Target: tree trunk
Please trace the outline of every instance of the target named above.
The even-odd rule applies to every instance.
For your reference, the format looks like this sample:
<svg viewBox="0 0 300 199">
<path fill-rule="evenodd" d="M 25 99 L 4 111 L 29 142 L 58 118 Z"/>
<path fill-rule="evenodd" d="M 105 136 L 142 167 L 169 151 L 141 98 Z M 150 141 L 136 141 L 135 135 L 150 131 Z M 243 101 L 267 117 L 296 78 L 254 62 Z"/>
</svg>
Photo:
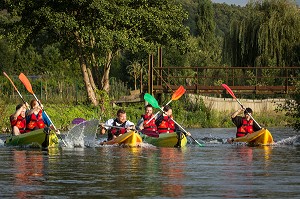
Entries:
<svg viewBox="0 0 300 199">
<path fill-rule="evenodd" d="M 109 76 L 111 64 L 112 59 L 113 55 L 112 57 L 112 53 L 111 51 L 107 53 L 106 62 L 104 66 L 104 71 L 101 83 L 102 85 L 102 90 L 106 90 L 104 91 L 109 92 L 110 85 L 109 82 Z"/>
<path fill-rule="evenodd" d="M 99 104 L 97 100 L 96 96 L 91 84 L 89 75 L 88 74 L 86 60 L 82 50 L 84 46 L 84 42 L 81 39 L 78 32 L 75 32 L 75 36 L 77 41 L 76 41 L 78 46 L 77 53 L 78 51 L 79 60 L 82 72 L 83 78 L 85 85 L 87 93 L 87 96 L 91 103 L 95 106 L 96 106 Z"/>
<path fill-rule="evenodd" d="M 89 77 L 90 82 L 93 89 L 94 90 L 98 89 L 97 88 L 94 81 L 92 73 L 90 69 L 91 68 L 87 68 L 87 70 Z"/>
</svg>

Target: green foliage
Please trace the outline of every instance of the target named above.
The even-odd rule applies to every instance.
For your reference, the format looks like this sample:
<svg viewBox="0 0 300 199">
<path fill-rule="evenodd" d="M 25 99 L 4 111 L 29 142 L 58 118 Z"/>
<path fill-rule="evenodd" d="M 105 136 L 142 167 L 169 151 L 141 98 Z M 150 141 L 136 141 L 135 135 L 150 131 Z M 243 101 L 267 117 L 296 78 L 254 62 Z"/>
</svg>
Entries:
<svg viewBox="0 0 300 199">
<path fill-rule="evenodd" d="M 300 131 L 300 83 L 299 81 L 295 81 L 294 84 L 295 85 L 297 89 L 296 90 L 293 94 L 290 99 L 287 99 L 285 104 L 283 105 L 279 105 L 277 109 L 277 110 L 281 112 L 283 111 L 287 114 L 285 115 L 292 118 L 288 123 L 289 126 L 293 127 L 296 131 Z"/>
<path fill-rule="evenodd" d="M 299 55 L 295 49 L 299 48 L 300 36 L 300 12 L 297 6 L 293 2 L 284 0 L 266 0 L 262 1 L 254 1 L 247 6 L 246 18 L 240 21 L 232 21 L 230 35 L 226 40 L 226 47 L 230 57 L 234 66 L 290 66 L 299 65 Z"/>
</svg>

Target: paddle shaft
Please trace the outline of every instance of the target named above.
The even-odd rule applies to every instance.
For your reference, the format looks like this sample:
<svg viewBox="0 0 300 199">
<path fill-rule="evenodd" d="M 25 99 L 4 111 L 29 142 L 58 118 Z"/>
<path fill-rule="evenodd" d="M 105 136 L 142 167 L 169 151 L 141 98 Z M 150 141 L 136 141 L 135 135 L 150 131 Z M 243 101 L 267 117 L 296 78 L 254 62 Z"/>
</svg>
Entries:
<svg viewBox="0 0 300 199">
<path fill-rule="evenodd" d="M 179 124 L 172 118 L 170 117 L 171 120 L 179 127 L 184 131 L 187 136 L 187 134 L 188 132 Z M 201 144 L 195 139 L 190 135 L 189 135 L 198 145 L 202 147 L 204 145 Z M 163 111 L 164 113 L 163 109 L 160 108 L 162 112 Z"/>
<path fill-rule="evenodd" d="M 180 127 L 187 135 L 188 132 L 180 125 L 172 118 L 171 119 L 174 123 L 178 125 L 178 127 Z M 204 146 L 201 144 L 195 139 L 190 135 L 190 137 L 200 146 Z"/>
<path fill-rule="evenodd" d="M 13 82 L 8 75 L 4 72 L 3 73 L 11 83 L 15 90 L 18 94 L 22 100 L 25 105 L 26 103 L 26 102 L 21 94 L 18 90 L 14 83 Z M 28 109 L 30 108 L 28 107 L 27 107 Z"/>
<path fill-rule="evenodd" d="M 153 119 L 157 117 L 157 116 L 160 112 L 159 110 L 151 119 L 150 117 L 150 121 L 149 119 L 146 124 L 150 124 L 148 123 Z M 172 102 L 173 100 L 172 99 L 164 106 L 166 106 Z"/>
<path fill-rule="evenodd" d="M 57 129 L 52 121 L 44 109 L 43 108 L 43 112 L 44 112 L 46 116 L 49 120 L 53 127 L 56 132 L 57 130 Z M 34 93 L 32 93 L 32 94 L 39 104 L 42 109 L 42 107 L 40 102 Z M 66 142 L 65 142 L 61 136 L 61 135 L 56 133 L 62 141 L 63 142 L 65 146 L 67 146 Z"/>
<path fill-rule="evenodd" d="M 250 113 L 246 110 L 247 113 L 251 118 L 258 126 L 260 128 L 262 128 L 254 118 L 252 117 L 251 113 Z M 238 103 L 239 103 L 242 108 L 244 108 L 244 107 L 241 103 L 237 98 L 235 98 Z"/>
</svg>

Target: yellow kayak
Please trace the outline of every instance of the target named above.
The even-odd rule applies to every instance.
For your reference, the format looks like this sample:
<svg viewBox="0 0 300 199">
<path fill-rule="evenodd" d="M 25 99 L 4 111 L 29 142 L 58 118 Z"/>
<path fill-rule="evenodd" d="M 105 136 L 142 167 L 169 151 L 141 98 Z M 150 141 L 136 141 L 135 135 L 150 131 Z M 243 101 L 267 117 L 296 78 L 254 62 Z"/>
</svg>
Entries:
<svg viewBox="0 0 300 199">
<path fill-rule="evenodd" d="M 10 146 L 33 146 L 41 148 L 56 147 L 58 146 L 58 138 L 56 134 L 52 131 L 49 131 L 48 127 L 46 130 L 46 128 L 44 129 L 40 129 L 26 133 L 15 136 L 11 135 L 6 138 L 5 145 Z"/>
<path fill-rule="evenodd" d="M 260 130 L 242 137 L 236 138 L 232 141 L 235 142 L 246 142 L 250 145 L 269 145 L 274 143 L 273 138 L 270 132 L 266 129 L 263 128 Z"/>
<path fill-rule="evenodd" d="M 134 131 L 130 131 L 126 133 L 121 135 L 114 139 L 103 143 L 103 145 L 115 145 L 115 144 L 128 146 L 131 147 L 135 147 L 140 146 L 141 142 L 142 144 L 142 139 L 140 135 Z"/>
<path fill-rule="evenodd" d="M 187 142 L 187 140 L 186 136 L 182 133 L 180 135 L 176 133 L 164 133 L 160 134 L 156 133 L 156 135 L 153 133 L 149 134 L 151 133 L 143 132 L 143 131 L 139 134 L 141 134 L 142 138 L 145 143 L 151 144 L 158 147 L 178 147 L 178 148 L 186 146 Z M 149 132 L 151 132 L 150 130 Z"/>
</svg>

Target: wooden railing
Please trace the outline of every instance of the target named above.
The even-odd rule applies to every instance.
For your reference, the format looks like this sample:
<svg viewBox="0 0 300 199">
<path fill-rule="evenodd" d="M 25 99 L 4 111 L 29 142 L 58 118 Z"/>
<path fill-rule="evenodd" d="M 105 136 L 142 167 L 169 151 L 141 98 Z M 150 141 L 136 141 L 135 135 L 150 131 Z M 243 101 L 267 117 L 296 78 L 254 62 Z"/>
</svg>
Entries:
<svg viewBox="0 0 300 199">
<path fill-rule="evenodd" d="M 294 82 L 300 80 L 299 71 L 300 73 L 300 67 L 164 67 L 153 67 L 149 61 L 149 72 L 148 70 L 149 77 L 148 88 L 147 92 L 152 93 L 172 92 L 178 88 L 178 86 L 183 85 L 189 93 L 216 94 L 220 94 L 224 93 L 224 88 L 220 85 L 224 83 L 231 87 L 230 88 L 236 92 L 243 94 L 263 94 L 267 95 L 272 94 L 289 94 L 295 90 Z M 150 77 L 151 73 L 153 77 Z"/>
</svg>

